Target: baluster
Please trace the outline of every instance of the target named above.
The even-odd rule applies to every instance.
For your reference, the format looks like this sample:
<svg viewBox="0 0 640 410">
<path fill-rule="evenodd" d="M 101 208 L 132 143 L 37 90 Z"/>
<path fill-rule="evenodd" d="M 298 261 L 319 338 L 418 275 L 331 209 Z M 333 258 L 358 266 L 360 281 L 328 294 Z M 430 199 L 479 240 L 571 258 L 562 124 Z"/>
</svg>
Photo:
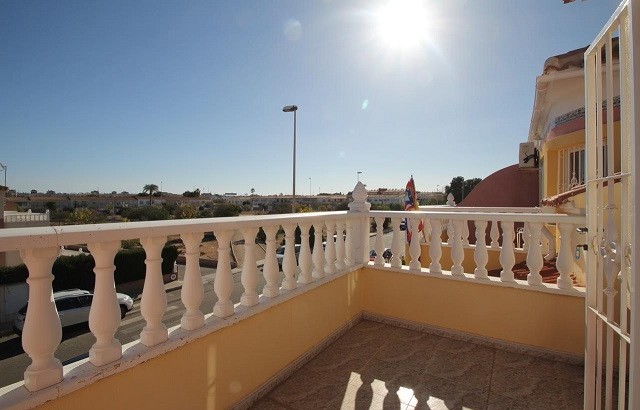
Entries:
<svg viewBox="0 0 640 410">
<path fill-rule="evenodd" d="M 282 225 L 285 232 L 285 251 L 282 265 L 282 269 L 285 277 L 282 283 L 282 290 L 294 290 L 297 286 L 297 282 L 295 276 L 297 270 L 297 266 L 295 252 L 295 235 L 296 223 L 287 223 Z"/>
<path fill-rule="evenodd" d="M 262 228 L 265 233 L 266 241 L 266 248 L 265 263 L 263 267 L 263 273 L 266 283 L 263 289 L 263 295 L 267 297 L 274 297 L 279 295 L 279 291 L 278 280 L 279 272 L 276 254 L 276 236 L 278 229 L 278 225 L 267 226 Z"/>
<path fill-rule="evenodd" d="M 185 272 L 181 294 L 181 300 L 186 309 L 181 319 L 181 327 L 186 330 L 194 330 L 204 326 L 204 313 L 199 309 L 204 297 L 204 291 L 199 262 L 199 252 L 200 244 L 204 236 L 204 232 L 191 232 L 182 234 L 180 236 L 186 248 L 185 255 L 186 262 L 185 267 Z"/>
<path fill-rule="evenodd" d="M 96 366 L 101 366 L 120 359 L 122 355 L 121 343 L 114 336 L 121 321 L 120 310 L 115 289 L 114 274 L 115 267 L 114 260 L 116 254 L 120 247 L 120 240 L 100 243 L 89 243 L 88 247 L 95 260 L 95 287 L 89 317 L 89 327 L 96 340 L 89 352 L 90 362 Z"/>
<path fill-rule="evenodd" d="M 423 231 L 424 243 L 430 243 L 431 229 L 431 225 L 427 222 L 429 221 L 425 221 L 423 228 Z"/>
<path fill-rule="evenodd" d="M 440 262 L 441 254 L 442 256 L 441 244 L 442 220 L 437 219 L 430 220 L 432 231 L 430 247 L 430 251 L 429 251 L 431 262 L 429 269 L 431 273 L 442 273 L 442 268 Z"/>
<path fill-rule="evenodd" d="M 542 223 L 536 222 L 531 222 L 526 224 L 529 226 L 530 236 L 527 243 L 529 249 L 527 255 L 526 262 L 530 272 L 527 277 L 527 281 L 529 285 L 542 285 L 542 279 L 540 272 L 543 266 L 543 260 L 540 239 L 541 235 Z"/>
<path fill-rule="evenodd" d="M 494 221 L 491 221 L 491 227 L 490 231 L 491 245 L 490 243 L 491 248 L 495 249 L 499 248 L 499 237 L 500 235 L 499 230 L 498 223 L 495 219 Z"/>
<path fill-rule="evenodd" d="M 299 256 L 299 264 L 300 270 L 299 283 L 305 284 L 313 282 L 312 274 L 311 276 L 312 268 L 312 258 L 310 246 L 309 235 L 311 223 L 302 223 L 302 221 L 299 225 L 301 232 L 301 246 Z"/>
<path fill-rule="evenodd" d="M 166 310 L 167 303 L 167 299 L 163 281 L 161 264 L 162 264 L 161 252 L 166 242 L 166 237 L 148 237 L 139 239 L 145 251 L 146 255 L 145 263 L 146 265 L 146 271 L 141 303 L 141 311 L 142 315 L 147 322 L 141 333 L 140 340 L 144 345 L 149 347 L 154 346 L 167 340 L 168 336 L 168 332 L 166 326 L 162 323 L 162 319 Z"/>
<path fill-rule="evenodd" d="M 345 262 L 348 268 L 354 264 L 353 253 L 353 223 L 350 219 L 346 221 L 346 231 L 345 254 Z"/>
<path fill-rule="evenodd" d="M 374 265 L 381 266 L 385 263 L 383 255 L 384 251 L 383 230 L 384 217 L 375 217 L 376 227 L 376 232 L 375 249 L 376 255 L 374 261 Z"/>
<path fill-rule="evenodd" d="M 241 274 L 241 280 L 244 290 L 239 302 L 244 306 L 250 307 L 258 304 L 259 298 L 258 294 L 256 290 L 258 279 L 258 271 L 256 263 L 255 250 L 255 241 L 258 230 L 258 227 L 242 228 L 241 230 L 244 240 L 244 255 L 243 266 Z"/>
<path fill-rule="evenodd" d="M 573 226 L 570 224 L 558 223 L 558 228 L 560 235 L 560 246 L 556 265 L 560 275 L 557 281 L 558 288 L 563 289 L 573 289 L 573 282 L 570 276 L 573 259 L 571 243 L 571 233 Z"/>
<path fill-rule="evenodd" d="M 224 318 L 234 314 L 234 306 L 230 299 L 233 288 L 233 280 L 230 262 L 230 241 L 235 231 L 231 230 L 214 231 L 218 244 L 218 262 L 214 282 L 214 291 L 218 299 L 213 309 L 213 314 L 217 317 Z"/>
<path fill-rule="evenodd" d="M 453 224 L 451 220 L 448 220 L 446 224 L 447 242 L 445 242 L 449 245 L 451 245 L 453 244 L 453 240 L 452 239 L 454 234 L 453 229 Z"/>
<path fill-rule="evenodd" d="M 328 274 L 334 274 L 336 271 L 336 255 L 334 239 L 334 235 L 335 221 L 327 221 L 326 224 L 327 231 L 326 236 L 326 243 L 325 260 L 326 258 L 325 272 Z"/>
<path fill-rule="evenodd" d="M 459 276 L 464 276 L 464 269 L 462 264 L 464 257 L 464 253 L 462 241 L 463 224 L 467 224 L 467 221 L 455 220 L 453 222 L 453 243 L 451 252 L 451 256 L 453 264 L 451 271 L 452 275 Z"/>
<path fill-rule="evenodd" d="M 463 245 L 468 246 L 470 245 L 469 240 L 469 221 L 465 220 L 463 224 L 462 239 L 462 241 Z"/>
<path fill-rule="evenodd" d="M 343 220 L 339 220 L 336 224 L 337 231 L 336 242 L 336 267 L 338 270 L 342 270 L 346 268 L 345 259 L 345 252 L 344 231 L 345 225 Z"/>
<path fill-rule="evenodd" d="M 514 273 L 512 269 L 515 263 L 514 244 L 514 222 L 503 221 L 500 222 L 502 230 L 502 246 L 500 254 L 500 261 L 502 268 L 500 275 L 501 281 L 506 282 L 515 282 Z"/>
<path fill-rule="evenodd" d="M 400 228 L 401 218 L 392 218 L 391 220 L 393 232 L 392 241 L 392 250 L 391 267 L 398 268 L 402 266 L 402 261 L 401 257 L 402 251 L 402 241 L 404 237 Z"/>
<path fill-rule="evenodd" d="M 322 278 L 325 276 L 324 263 L 324 252 L 322 244 L 323 234 L 323 229 L 324 223 L 320 221 L 313 224 L 315 233 L 314 245 L 313 254 L 313 260 L 314 266 L 312 274 L 312 278 Z"/>
<path fill-rule="evenodd" d="M 62 333 L 60 321 L 53 298 L 52 283 L 53 277 L 51 269 L 58 255 L 58 247 L 21 250 L 20 255 L 28 269 L 29 300 L 22 337 L 22 346 L 32 361 L 24 373 L 24 385 L 30 391 L 37 391 L 60 382 L 63 378 L 62 364 L 54 355 L 55 350 L 62 340 Z"/>
<path fill-rule="evenodd" d="M 488 279 L 488 273 L 486 267 L 488 260 L 488 254 L 486 246 L 486 235 L 487 221 L 479 221 L 475 221 L 476 233 L 476 241 L 474 253 L 474 260 L 476 264 L 476 267 L 474 271 L 474 275 L 476 279 Z"/>
<path fill-rule="evenodd" d="M 420 242 L 420 234 L 419 230 L 420 218 L 411 218 L 411 222 L 409 227 L 407 227 L 411 229 L 411 241 L 409 245 L 409 252 L 411 257 L 410 266 L 410 270 L 420 270 L 421 268 L 420 259 L 419 261 L 421 251 Z"/>
</svg>

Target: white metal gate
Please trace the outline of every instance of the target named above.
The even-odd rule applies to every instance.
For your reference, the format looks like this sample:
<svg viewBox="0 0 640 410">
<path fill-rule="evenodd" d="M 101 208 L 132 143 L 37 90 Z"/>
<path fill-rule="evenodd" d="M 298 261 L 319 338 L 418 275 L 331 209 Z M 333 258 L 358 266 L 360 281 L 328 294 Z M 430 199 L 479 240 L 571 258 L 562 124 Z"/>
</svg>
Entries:
<svg viewBox="0 0 640 410">
<path fill-rule="evenodd" d="M 639 253 L 640 223 L 635 206 L 640 200 L 640 192 L 637 188 L 637 162 L 640 158 L 640 146 L 637 142 L 638 130 L 638 105 L 634 104 L 635 96 L 640 95 L 640 66 L 637 62 L 640 57 L 637 18 L 640 11 L 640 0 L 624 0 L 585 54 L 587 199 L 588 243 L 585 373 L 585 409 L 640 408 L 640 311 L 640 302 L 634 291 L 634 285 L 640 276 L 636 257 Z M 619 130 L 614 115 L 614 100 L 618 95 L 620 99 Z"/>
</svg>

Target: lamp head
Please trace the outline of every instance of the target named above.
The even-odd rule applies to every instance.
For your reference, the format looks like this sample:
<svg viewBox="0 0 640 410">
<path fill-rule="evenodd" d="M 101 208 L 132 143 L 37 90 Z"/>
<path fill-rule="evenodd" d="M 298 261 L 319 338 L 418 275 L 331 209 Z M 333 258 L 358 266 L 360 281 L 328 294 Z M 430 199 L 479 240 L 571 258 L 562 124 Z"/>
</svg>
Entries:
<svg viewBox="0 0 640 410">
<path fill-rule="evenodd" d="M 283 107 L 283 112 L 293 112 L 297 111 L 298 107 L 295 105 L 291 105 Z"/>
</svg>

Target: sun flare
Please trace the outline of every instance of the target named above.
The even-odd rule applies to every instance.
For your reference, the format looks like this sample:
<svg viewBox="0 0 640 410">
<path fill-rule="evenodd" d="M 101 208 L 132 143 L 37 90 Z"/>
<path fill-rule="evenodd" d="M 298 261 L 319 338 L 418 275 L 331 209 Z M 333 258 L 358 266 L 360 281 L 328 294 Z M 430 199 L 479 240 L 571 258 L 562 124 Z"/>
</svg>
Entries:
<svg viewBox="0 0 640 410">
<path fill-rule="evenodd" d="M 383 42 L 392 47 L 397 48 L 411 48 L 416 46 L 428 39 L 430 23 L 429 14 L 424 2 L 420 0 L 397 0 L 389 2 L 376 12 L 378 33 Z"/>
</svg>

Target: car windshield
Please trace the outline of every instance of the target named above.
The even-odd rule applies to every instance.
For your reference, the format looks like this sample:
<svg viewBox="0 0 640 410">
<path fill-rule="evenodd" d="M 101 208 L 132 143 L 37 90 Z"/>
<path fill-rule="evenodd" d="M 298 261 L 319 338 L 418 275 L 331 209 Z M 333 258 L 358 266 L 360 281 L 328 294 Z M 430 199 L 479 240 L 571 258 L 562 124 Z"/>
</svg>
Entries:
<svg viewBox="0 0 640 410">
<path fill-rule="evenodd" d="M 285 247 L 283 246 L 279 248 L 278 248 L 276 252 L 276 254 L 281 254 L 281 255 L 285 253 Z"/>
</svg>

